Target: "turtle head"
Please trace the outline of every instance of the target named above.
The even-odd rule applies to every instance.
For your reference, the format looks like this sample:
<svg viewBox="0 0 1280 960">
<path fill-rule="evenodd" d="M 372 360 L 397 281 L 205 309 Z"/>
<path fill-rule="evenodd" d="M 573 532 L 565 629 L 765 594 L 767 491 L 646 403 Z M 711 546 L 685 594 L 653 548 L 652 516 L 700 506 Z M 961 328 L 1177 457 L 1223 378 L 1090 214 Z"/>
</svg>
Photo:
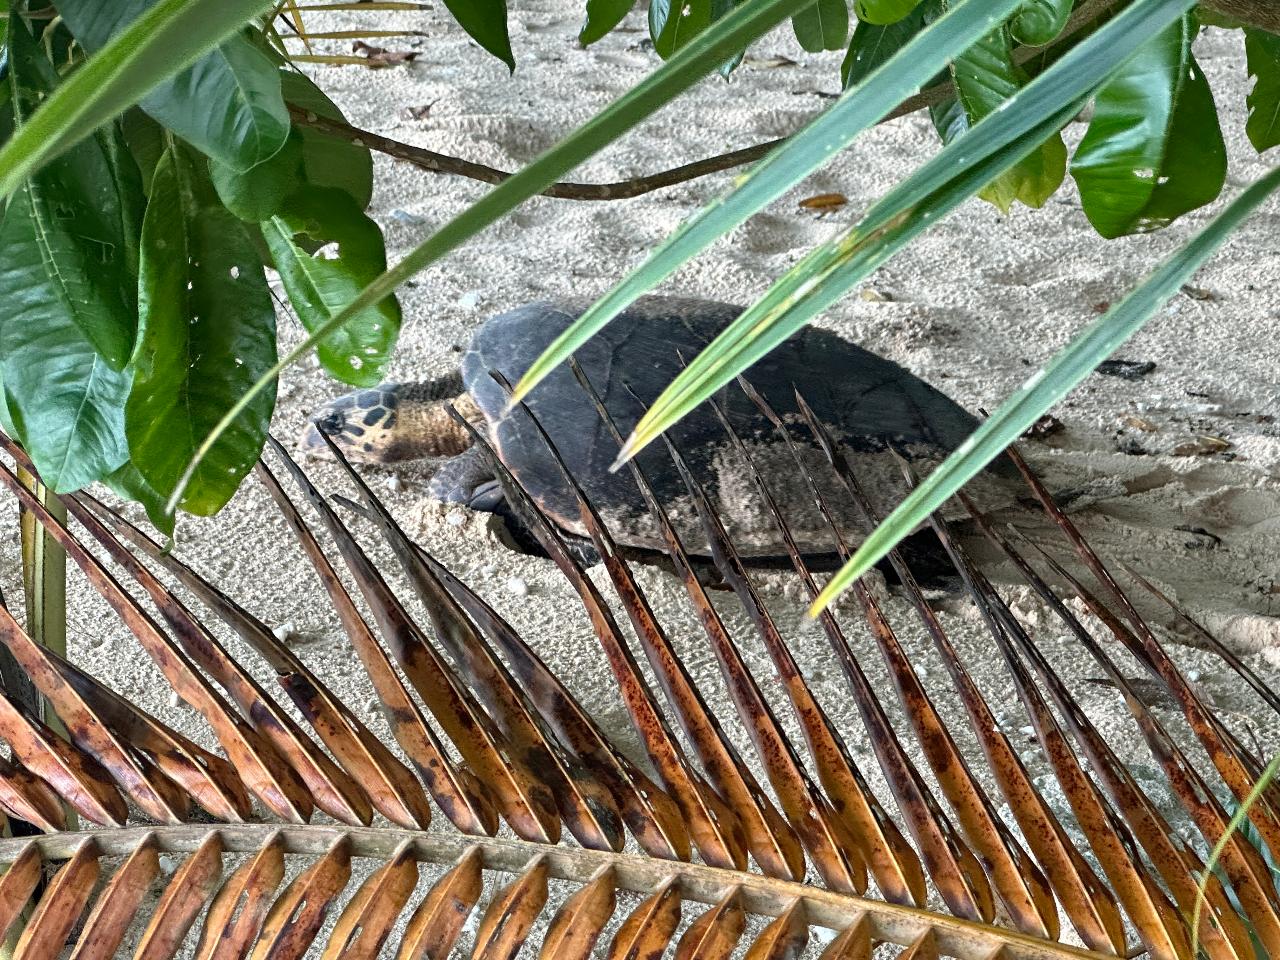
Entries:
<svg viewBox="0 0 1280 960">
<path fill-rule="evenodd" d="M 453 402 L 464 416 L 474 419 L 478 412 L 462 389 L 460 377 L 454 375 L 436 380 L 413 383 L 389 382 L 343 395 L 315 410 L 311 415 L 299 440 L 299 450 L 307 455 L 328 456 L 327 438 L 352 462 L 389 463 L 428 457 L 447 457 L 459 454 L 471 446 L 470 434 L 450 416 L 448 405 Z"/>
</svg>

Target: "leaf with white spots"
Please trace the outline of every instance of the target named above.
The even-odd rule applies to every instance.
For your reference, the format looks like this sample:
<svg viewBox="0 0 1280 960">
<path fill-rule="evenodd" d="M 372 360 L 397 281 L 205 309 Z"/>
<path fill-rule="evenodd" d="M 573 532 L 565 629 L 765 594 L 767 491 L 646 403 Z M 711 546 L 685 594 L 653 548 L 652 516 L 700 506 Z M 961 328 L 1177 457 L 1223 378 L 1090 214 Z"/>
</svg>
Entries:
<svg viewBox="0 0 1280 960">
<path fill-rule="evenodd" d="M 142 477 L 163 496 L 170 495 L 199 442 L 224 413 L 276 360 L 274 309 L 259 256 L 245 226 L 219 204 L 200 161 L 185 148 L 176 145 L 167 150 L 156 169 L 142 232 L 139 344 L 133 360 L 134 380 L 126 408 L 125 424 L 132 461 Z M 275 400 L 274 390 L 261 393 L 202 461 L 180 503 L 185 511 L 202 515 L 214 514 L 228 501 L 261 452 Z"/>
</svg>

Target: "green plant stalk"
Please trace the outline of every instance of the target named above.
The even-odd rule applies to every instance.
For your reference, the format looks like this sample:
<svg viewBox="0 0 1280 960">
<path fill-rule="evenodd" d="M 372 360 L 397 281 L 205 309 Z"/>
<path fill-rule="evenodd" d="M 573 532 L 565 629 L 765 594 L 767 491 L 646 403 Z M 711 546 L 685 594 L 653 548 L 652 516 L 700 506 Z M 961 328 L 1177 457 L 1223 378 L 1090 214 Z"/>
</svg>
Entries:
<svg viewBox="0 0 1280 960">
<path fill-rule="evenodd" d="M 883 521 L 828 584 L 810 608 L 810 616 L 816 616 L 844 590 L 882 558 L 905 536 L 989 463 L 1139 329 L 1174 294 L 1256 208 L 1280 186 L 1280 166 L 1259 179 L 1230 203 L 1214 220 L 1167 260 L 1127 297 L 1084 330 L 1045 367 L 1036 373 L 939 466 Z"/>
<path fill-rule="evenodd" d="M 23 509 L 20 516 L 24 595 L 27 633 L 35 642 L 52 650 L 64 659 L 67 653 L 66 553 L 56 540 L 48 534 L 31 513 Z M 66 508 L 57 495 L 29 472 L 19 469 L 19 480 L 37 496 L 54 518 L 65 524 L 67 517 Z M 70 738 L 61 720 L 31 686 L 32 706 L 49 726 L 65 738 Z"/>
<path fill-rule="evenodd" d="M 0 199 L 6 198 L 42 165 L 143 98 L 158 83 L 182 71 L 272 5 L 264 0 L 159 0 L 67 78 L 0 150 Z"/>
<path fill-rule="evenodd" d="M 1199 956 L 1199 934 L 1201 916 L 1206 897 L 1207 886 L 1226 846 L 1241 828 L 1253 806 L 1257 803 L 1263 793 L 1280 772 L 1280 754 L 1277 754 L 1262 771 L 1258 779 L 1230 820 L 1225 831 L 1211 852 L 1197 886 L 1197 893 L 1191 921 L 1192 938 L 1191 951 L 1193 956 Z"/>
<path fill-rule="evenodd" d="M 833 105 L 761 160 L 730 192 L 714 201 L 674 233 L 637 268 L 613 288 L 546 348 L 519 380 L 508 403 L 509 408 L 528 394 L 540 381 L 625 308 L 707 247 L 782 195 L 796 183 L 824 165 L 931 80 L 947 61 L 954 59 L 1022 5 L 1016 0 L 959 4 L 928 27 L 861 82 L 847 89 Z"/>
<path fill-rule="evenodd" d="M 166 510 L 174 510 L 199 461 L 259 392 L 272 384 L 280 372 L 306 354 L 321 340 L 362 312 L 377 305 L 403 283 L 503 217 L 522 202 L 537 195 L 595 153 L 625 134 L 767 31 L 810 4 L 813 0 L 757 0 L 734 9 L 712 28 L 698 35 L 653 73 L 545 153 L 462 212 L 371 283 L 341 311 L 315 329 L 254 384 L 203 440 L 167 503 Z"/>
<path fill-rule="evenodd" d="M 66 554 L 28 511 L 20 510 L 20 534 L 23 582 L 27 632 L 32 639 L 65 657 L 66 651 Z M 68 734 L 60 719 L 46 705 L 29 680 L 17 686 L 11 682 L 10 670 L 5 669 L 5 684 L 10 696 L 22 703 L 66 739 Z M 55 495 L 29 472 L 19 469 L 19 478 L 59 520 L 66 521 L 66 509 Z M 33 908 L 29 906 L 14 923 L 0 947 L 0 960 L 8 960 L 13 957 L 19 939 Z M 8 665 L 21 672 L 6 649 L 2 652 Z M 68 807 L 68 827 L 79 822 L 76 814 Z M 11 835 L 7 819 L 4 834 Z"/>
<path fill-rule="evenodd" d="M 38 643 L 53 650 L 63 657 L 66 653 L 66 556 L 54 539 L 48 536 L 33 515 L 24 510 L 21 514 L 21 532 L 25 602 L 28 634 Z M 20 479 L 40 500 L 43 505 L 60 521 L 66 521 L 66 508 L 54 494 L 27 471 L 20 471 Z"/>
</svg>

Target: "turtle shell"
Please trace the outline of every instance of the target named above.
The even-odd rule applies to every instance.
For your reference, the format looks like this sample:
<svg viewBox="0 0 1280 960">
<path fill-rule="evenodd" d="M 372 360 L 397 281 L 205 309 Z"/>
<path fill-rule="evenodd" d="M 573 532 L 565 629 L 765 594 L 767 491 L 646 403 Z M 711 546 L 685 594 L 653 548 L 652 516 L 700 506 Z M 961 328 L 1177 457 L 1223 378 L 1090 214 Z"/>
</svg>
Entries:
<svg viewBox="0 0 1280 960">
<path fill-rule="evenodd" d="M 907 370 L 822 329 L 807 327 L 753 365 L 745 375 L 801 441 L 806 463 L 845 521 L 845 533 L 856 543 L 863 529 L 860 513 L 843 492 L 799 413 L 793 392 L 798 389 L 841 444 L 858 478 L 879 512 L 884 513 L 906 493 L 900 469 L 888 449 L 890 445 L 926 470 L 965 440 L 978 424 L 976 418 Z M 548 515 L 569 532 L 585 536 L 574 496 L 527 416 L 519 411 L 503 416 L 506 394 L 490 375 L 495 369 L 514 382 L 591 301 L 536 302 L 492 318 L 477 331 L 461 365 L 464 384 L 489 423 L 491 439 L 504 462 Z M 637 301 L 577 351 L 576 358 L 624 435 L 681 369 L 681 357 L 691 359 L 744 308 L 712 301 L 648 296 Z M 527 405 L 548 432 L 574 476 L 621 544 L 661 550 L 662 542 L 629 469 L 609 473 L 619 447 L 566 365 L 560 366 L 529 395 Z M 777 556 L 785 553 L 781 537 L 758 497 L 749 471 L 735 452 L 715 412 L 704 403 L 667 432 L 720 513 L 737 549 L 745 556 Z M 735 383 L 717 393 L 719 403 L 768 480 L 802 551 L 830 555 L 835 546 L 774 426 Z M 642 450 L 636 459 L 690 552 L 705 554 L 709 551 L 686 488 L 662 443 Z"/>
</svg>

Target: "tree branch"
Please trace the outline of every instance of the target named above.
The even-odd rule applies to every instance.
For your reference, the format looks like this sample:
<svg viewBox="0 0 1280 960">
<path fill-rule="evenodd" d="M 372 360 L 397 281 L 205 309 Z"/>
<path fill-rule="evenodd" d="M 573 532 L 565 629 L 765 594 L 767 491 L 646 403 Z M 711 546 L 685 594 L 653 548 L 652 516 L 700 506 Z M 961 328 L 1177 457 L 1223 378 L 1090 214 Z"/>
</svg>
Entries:
<svg viewBox="0 0 1280 960">
<path fill-rule="evenodd" d="M 1248 26 L 1274 33 L 1280 33 L 1280 4 L 1272 0 L 1202 0 L 1201 6 L 1233 18 Z"/>
<path fill-rule="evenodd" d="M 553 184 L 542 193 L 547 197 L 584 201 L 598 201 L 628 199 L 661 189 L 747 164 L 762 158 L 787 138 L 780 138 L 638 177 L 610 183 L 561 182 Z M 506 171 L 405 143 L 328 118 L 291 104 L 288 108 L 295 122 L 353 142 L 434 173 L 455 175 L 491 184 L 501 183 L 513 174 Z M 1022 47 L 1015 53 L 1015 61 L 1024 65 L 1064 42 L 1091 24 L 1123 0 L 1089 0 L 1075 11 L 1053 44 L 1041 48 Z M 945 82 L 926 89 L 907 99 L 882 119 L 881 123 L 912 113 L 941 101 L 953 94 L 952 83 Z M 1225 4 L 1240 0 L 1218 0 Z"/>
</svg>

